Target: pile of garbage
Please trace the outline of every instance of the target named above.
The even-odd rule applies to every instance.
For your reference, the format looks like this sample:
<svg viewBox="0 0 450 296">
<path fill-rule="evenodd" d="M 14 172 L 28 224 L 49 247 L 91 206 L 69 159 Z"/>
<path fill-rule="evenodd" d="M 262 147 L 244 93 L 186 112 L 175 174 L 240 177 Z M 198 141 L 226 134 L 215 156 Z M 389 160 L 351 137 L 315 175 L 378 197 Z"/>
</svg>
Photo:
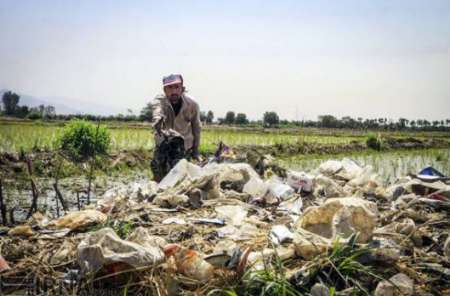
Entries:
<svg viewBox="0 0 450 296">
<path fill-rule="evenodd" d="M 450 190 L 449 179 L 430 169 L 418 175 L 407 176 L 386 187 L 370 166 L 362 167 L 350 159 L 325 161 L 313 172 L 286 171 L 281 177 L 271 169 L 257 170 L 248 163 L 209 163 L 201 167 L 182 159 L 160 183 L 133 184 L 108 190 L 97 204 L 52 220 L 40 213 L 35 213 L 27 224 L 1 229 L 0 270 L 0 293 L 30 290 L 58 294 L 93 294 L 105 289 L 122 294 L 126 291 L 144 295 L 221 294 L 232 291 L 238 295 L 275 294 L 282 288 L 291 294 L 336 295 L 370 294 L 379 295 L 442 295 L 450 292 L 450 243 L 449 228 Z"/>
</svg>

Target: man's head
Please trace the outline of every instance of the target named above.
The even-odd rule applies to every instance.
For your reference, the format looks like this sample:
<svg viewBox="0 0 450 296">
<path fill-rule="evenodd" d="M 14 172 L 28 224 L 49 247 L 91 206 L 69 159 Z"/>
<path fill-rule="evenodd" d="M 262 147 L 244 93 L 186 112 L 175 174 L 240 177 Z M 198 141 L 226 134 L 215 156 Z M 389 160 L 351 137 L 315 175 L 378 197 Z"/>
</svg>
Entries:
<svg viewBox="0 0 450 296">
<path fill-rule="evenodd" d="M 178 102 L 181 97 L 181 96 L 185 89 L 183 85 L 183 79 L 181 75 L 179 74 L 170 74 L 172 75 L 165 76 L 163 79 L 163 85 L 165 94 L 168 99 L 173 103 L 174 103 Z"/>
</svg>

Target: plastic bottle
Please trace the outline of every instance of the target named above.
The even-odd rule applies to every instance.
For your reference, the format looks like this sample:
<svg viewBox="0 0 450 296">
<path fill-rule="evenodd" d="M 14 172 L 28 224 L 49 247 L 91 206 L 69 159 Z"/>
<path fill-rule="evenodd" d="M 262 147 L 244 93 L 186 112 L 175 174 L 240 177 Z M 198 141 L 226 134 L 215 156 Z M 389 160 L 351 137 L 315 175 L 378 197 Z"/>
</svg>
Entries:
<svg viewBox="0 0 450 296">
<path fill-rule="evenodd" d="M 203 259 L 199 253 L 176 244 L 169 244 L 164 247 L 164 252 L 166 257 L 168 258 L 172 256 L 174 257 L 178 272 L 182 273 L 185 275 L 200 281 L 205 281 L 209 279 L 213 276 L 214 267 L 209 263 Z"/>
</svg>

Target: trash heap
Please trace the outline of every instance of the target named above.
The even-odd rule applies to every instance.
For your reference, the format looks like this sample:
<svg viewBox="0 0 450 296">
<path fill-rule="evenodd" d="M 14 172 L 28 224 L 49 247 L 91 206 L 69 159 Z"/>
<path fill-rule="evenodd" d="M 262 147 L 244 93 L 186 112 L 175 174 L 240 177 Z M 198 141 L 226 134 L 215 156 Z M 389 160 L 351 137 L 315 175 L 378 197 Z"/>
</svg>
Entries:
<svg viewBox="0 0 450 296">
<path fill-rule="evenodd" d="M 442 295 L 450 292 L 450 241 L 449 230 L 450 188 L 447 177 L 439 176 L 407 176 L 386 187 L 370 166 L 362 167 L 350 159 L 326 161 L 313 172 L 288 171 L 282 178 L 269 169 L 255 171 L 249 163 L 209 163 L 201 167 L 182 159 L 160 183 L 133 184 L 108 190 L 97 204 L 50 221 L 44 214 L 36 213 L 26 224 L 2 229 L 0 265 L 2 294 L 17 291 L 45 291 L 50 294 L 97 294 L 102 290 L 143 295 L 218 294 L 234 291 L 238 295 L 277 295 L 286 290 L 291 294 L 335 295 Z"/>
</svg>

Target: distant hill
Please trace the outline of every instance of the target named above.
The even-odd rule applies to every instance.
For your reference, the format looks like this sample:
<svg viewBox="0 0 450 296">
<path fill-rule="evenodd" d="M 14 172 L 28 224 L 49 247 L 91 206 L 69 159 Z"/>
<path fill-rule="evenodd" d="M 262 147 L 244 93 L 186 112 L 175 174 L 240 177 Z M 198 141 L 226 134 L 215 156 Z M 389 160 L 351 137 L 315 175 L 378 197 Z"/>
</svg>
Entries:
<svg viewBox="0 0 450 296">
<path fill-rule="evenodd" d="M 20 97 L 19 105 L 26 105 L 30 107 L 35 107 L 41 105 L 50 105 L 54 106 L 57 114 L 86 114 L 107 115 L 111 115 L 120 113 L 120 110 L 118 110 L 97 104 L 90 103 L 86 103 L 76 99 L 59 97 L 38 97 L 26 94 L 21 93 L 11 90 L 12 91 L 17 93 Z M 0 99 L 4 92 L 10 91 L 7 89 L 0 89 Z"/>
</svg>

